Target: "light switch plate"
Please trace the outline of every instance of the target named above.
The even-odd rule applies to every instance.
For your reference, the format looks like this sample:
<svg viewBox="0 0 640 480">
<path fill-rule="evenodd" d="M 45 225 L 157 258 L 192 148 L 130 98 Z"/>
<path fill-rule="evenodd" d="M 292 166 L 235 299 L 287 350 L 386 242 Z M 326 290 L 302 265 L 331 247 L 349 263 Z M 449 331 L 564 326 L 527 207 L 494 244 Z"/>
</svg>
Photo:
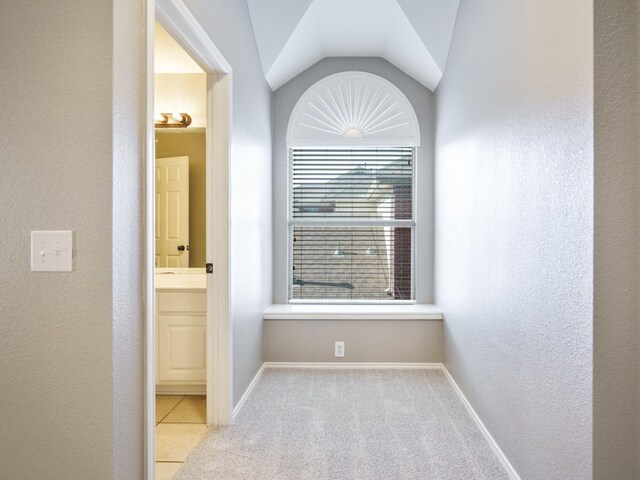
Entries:
<svg viewBox="0 0 640 480">
<path fill-rule="evenodd" d="M 72 231 L 31 231 L 31 270 L 43 272 L 68 272 L 72 271 L 72 264 L 73 236 Z"/>
</svg>

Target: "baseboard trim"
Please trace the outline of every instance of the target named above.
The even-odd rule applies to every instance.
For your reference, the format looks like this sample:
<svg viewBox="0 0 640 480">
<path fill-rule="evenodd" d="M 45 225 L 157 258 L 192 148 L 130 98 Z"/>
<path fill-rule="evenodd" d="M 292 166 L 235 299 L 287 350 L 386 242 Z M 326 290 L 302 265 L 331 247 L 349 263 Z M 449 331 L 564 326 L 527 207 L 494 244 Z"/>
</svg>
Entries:
<svg viewBox="0 0 640 480">
<path fill-rule="evenodd" d="M 162 385 L 156 387 L 155 393 L 159 395 L 206 395 L 206 385 Z"/>
<path fill-rule="evenodd" d="M 265 368 L 265 364 L 264 362 L 245 391 L 239 402 L 233 410 L 232 415 L 232 422 L 240 411 L 244 405 L 248 398 L 251 392 L 257 383 L 263 372 Z"/>
<path fill-rule="evenodd" d="M 485 425 L 453 378 L 444 365 L 441 366 L 441 368 L 450 383 L 459 397 L 468 412 L 478 427 L 511 480 L 522 480 Z"/>
<path fill-rule="evenodd" d="M 438 363 L 374 363 L 364 362 L 360 363 L 334 362 L 264 362 L 264 368 L 305 368 L 328 369 L 437 369 L 442 368 L 442 364 Z"/>
</svg>

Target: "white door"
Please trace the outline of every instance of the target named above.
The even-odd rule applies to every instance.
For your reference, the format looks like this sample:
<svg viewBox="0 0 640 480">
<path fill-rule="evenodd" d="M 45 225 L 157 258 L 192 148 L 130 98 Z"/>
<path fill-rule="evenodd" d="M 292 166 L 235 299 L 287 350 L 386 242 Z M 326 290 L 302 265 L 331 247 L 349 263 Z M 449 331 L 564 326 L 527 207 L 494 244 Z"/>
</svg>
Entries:
<svg viewBox="0 0 640 480">
<path fill-rule="evenodd" d="M 182 157 L 160 158 L 156 160 L 156 267 L 175 268 L 189 268 L 189 157 L 183 155 Z"/>
</svg>

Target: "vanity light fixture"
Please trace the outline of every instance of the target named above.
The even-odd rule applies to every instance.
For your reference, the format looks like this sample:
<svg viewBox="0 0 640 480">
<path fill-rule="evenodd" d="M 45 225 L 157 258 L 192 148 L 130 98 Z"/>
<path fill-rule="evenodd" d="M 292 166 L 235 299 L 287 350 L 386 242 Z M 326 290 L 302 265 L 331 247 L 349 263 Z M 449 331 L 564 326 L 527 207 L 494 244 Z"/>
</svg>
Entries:
<svg viewBox="0 0 640 480">
<path fill-rule="evenodd" d="M 156 128 L 183 128 L 187 127 L 191 124 L 192 120 L 191 116 L 186 113 L 160 113 L 154 115 L 154 122 Z"/>
</svg>

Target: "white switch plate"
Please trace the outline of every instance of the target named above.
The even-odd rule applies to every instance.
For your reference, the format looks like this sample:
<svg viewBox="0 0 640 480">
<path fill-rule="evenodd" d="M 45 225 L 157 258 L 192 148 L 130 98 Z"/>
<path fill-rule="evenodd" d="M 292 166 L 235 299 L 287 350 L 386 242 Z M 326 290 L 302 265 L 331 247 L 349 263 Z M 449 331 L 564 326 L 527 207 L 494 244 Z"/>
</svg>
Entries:
<svg viewBox="0 0 640 480">
<path fill-rule="evenodd" d="M 31 271 L 59 272 L 68 272 L 72 271 L 72 260 L 73 238 L 72 231 L 31 231 Z"/>
<path fill-rule="evenodd" d="M 335 343 L 335 357 L 344 357 L 345 355 L 345 342 L 343 341 L 338 341 L 336 342 Z"/>
</svg>

